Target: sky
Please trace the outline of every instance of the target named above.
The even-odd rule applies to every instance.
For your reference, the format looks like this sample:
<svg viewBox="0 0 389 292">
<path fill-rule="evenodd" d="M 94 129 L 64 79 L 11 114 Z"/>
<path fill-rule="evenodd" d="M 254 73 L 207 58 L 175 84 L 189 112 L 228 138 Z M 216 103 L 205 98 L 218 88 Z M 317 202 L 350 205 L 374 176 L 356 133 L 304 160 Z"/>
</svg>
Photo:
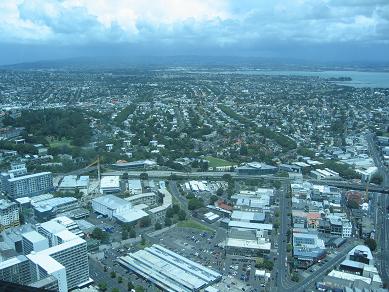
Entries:
<svg viewBox="0 0 389 292">
<path fill-rule="evenodd" d="M 81 57 L 118 56 L 125 58 L 134 58 L 138 56 L 173 56 L 180 55 L 203 56 L 235 56 L 310 60 L 314 62 L 328 61 L 361 62 L 389 62 L 389 0 L 0 0 L 0 64 L 6 64 L 51 59 Z"/>
</svg>

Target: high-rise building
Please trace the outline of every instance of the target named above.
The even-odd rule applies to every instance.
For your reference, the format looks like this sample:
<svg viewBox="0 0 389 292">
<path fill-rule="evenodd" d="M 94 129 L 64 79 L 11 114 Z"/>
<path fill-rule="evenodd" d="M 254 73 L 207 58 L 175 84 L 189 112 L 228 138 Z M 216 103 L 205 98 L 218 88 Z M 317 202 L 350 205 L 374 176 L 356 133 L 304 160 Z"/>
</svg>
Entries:
<svg viewBox="0 0 389 292">
<path fill-rule="evenodd" d="M 0 280 L 6 281 L 19 284 L 27 284 L 32 282 L 30 267 L 30 262 L 26 256 L 20 255 L 2 262 L 0 262 Z"/>
<path fill-rule="evenodd" d="M 20 224 L 19 217 L 19 208 L 17 204 L 8 200 L 6 200 L 2 199 L 1 201 L 0 199 L 0 231 L 2 231 L 8 228 L 13 226 L 17 226 Z"/>
<path fill-rule="evenodd" d="M 2 191 L 11 198 L 30 197 L 35 196 L 49 192 L 53 190 L 53 178 L 51 172 L 41 172 L 41 173 L 19 176 L 15 176 L 11 174 L 1 174 L 2 186 Z"/>
<path fill-rule="evenodd" d="M 27 255 L 34 251 L 34 252 L 38 252 L 46 249 L 49 248 L 49 243 L 48 239 L 36 231 L 31 231 L 26 233 L 22 234 L 22 242 L 23 252 L 26 256 Z"/>
<path fill-rule="evenodd" d="M 30 285 L 36 287 L 55 287 L 58 292 L 64 292 L 84 285 L 90 283 L 87 249 L 87 244 L 85 240 L 66 229 L 66 227 L 54 221 L 50 221 L 36 225 L 36 231 L 29 232 L 22 235 L 23 249 L 26 254 L 25 256 L 19 256 L 0 263 L 0 280 L 8 281 L 25 285 Z"/>
</svg>

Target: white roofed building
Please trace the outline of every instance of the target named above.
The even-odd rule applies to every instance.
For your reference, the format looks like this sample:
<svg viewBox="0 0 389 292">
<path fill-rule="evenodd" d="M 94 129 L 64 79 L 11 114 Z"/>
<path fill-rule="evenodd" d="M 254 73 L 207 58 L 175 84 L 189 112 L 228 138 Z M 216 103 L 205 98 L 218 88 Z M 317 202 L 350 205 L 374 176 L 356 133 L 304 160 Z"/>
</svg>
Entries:
<svg viewBox="0 0 389 292">
<path fill-rule="evenodd" d="M 101 178 L 100 187 L 100 193 L 103 194 L 109 194 L 116 193 L 120 192 L 121 188 L 120 187 L 120 177 L 118 176 L 104 176 Z"/>
</svg>

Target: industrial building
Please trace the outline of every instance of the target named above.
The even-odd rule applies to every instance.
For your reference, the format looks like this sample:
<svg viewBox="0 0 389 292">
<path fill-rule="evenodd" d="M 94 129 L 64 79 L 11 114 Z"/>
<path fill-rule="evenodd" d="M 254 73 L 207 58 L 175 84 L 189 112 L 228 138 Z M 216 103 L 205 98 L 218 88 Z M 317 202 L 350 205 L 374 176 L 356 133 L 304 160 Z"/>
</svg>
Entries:
<svg viewBox="0 0 389 292">
<path fill-rule="evenodd" d="M 113 195 L 106 195 L 104 196 L 98 197 L 93 199 L 92 202 L 92 207 L 94 211 L 106 216 L 111 219 L 113 218 L 115 214 L 123 213 L 132 209 L 132 204 L 129 202 L 121 198 L 117 197 Z"/>
<path fill-rule="evenodd" d="M 304 268 L 308 267 L 319 260 L 325 257 L 326 253 L 324 241 L 319 238 L 317 234 L 307 233 L 293 233 L 293 255 L 299 267 Z"/>
<path fill-rule="evenodd" d="M 128 189 L 129 193 L 134 195 L 141 194 L 142 192 L 142 187 L 141 180 L 139 179 L 132 179 L 128 180 Z"/>
<path fill-rule="evenodd" d="M 140 219 L 148 216 L 148 213 L 140 209 L 136 208 L 129 202 L 113 195 L 108 195 L 104 196 L 98 197 L 92 200 L 92 207 L 94 211 L 107 217 L 111 219 L 115 219 L 121 222 L 126 223 L 136 222 Z"/>
<path fill-rule="evenodd" d="M 69 175 L 64 177 L 58 187 L 58 191 L 63 191 L 88 190 L 89 184 L 89 176 L 82 176 L 78 177 L 75 175 Z"/>
<path fill-rule="evenodd" d="M 225 245 L 226 252 L 230 254 L 248 256 L 246 255 L 256 256 L 259 254 L 265 254 L 270 252 L 271 248 L 271 244 L 270 239 L 269 232 L 264 230 L 258 230 L 239 228 L 230 228 L 228 234 Z"/>
<path fill-rule="evenodd" d="M 118 259 L 118 262 L 123 266 L 152 282 L 157 286 L 166 291 L 177 292 L 184 292 L 199 291 L 220 280 L 222 275 L 212 270 L 179 255 L 159 245 L 155 244 L 153 246 L 127 255 Z"/>
<path fill-rule="evenodd" d="M 65 212 L 79 208 L 79 203 L 77 199 L 73 197 L 57 197 L 46 200 L 43 200 L 36 203 L 31 204 L 34 210 L 34 214 L 37 216 L 38 220 L 43 221 L 48 220 L 55 217 L 57 214 Z"/>
<path fill-rule="evenodd" d="M 2 199 L 0 201 L 0 232 L 8 228 L 16 226 L 19 226 L 20 223 L 19 218 L 19 208 L 17 204 L 8 200 Z"/>
<path fill-rule="evenodd" d="M 255 223 L 264 223 L 265 219 L 265 213 L 257 212 L 238 211 L 234 210 L 231 215 L 231 220 L 236 221 L 248 222 Z"/>
<path fill-rule="evenodd" d="M 104 176 L 101 178 L 100 185 L 100 193 L 105 195 L 106 194 L 111 194 L 120 192 L 121 188 L 120 187 L 120 177 L 118 176 Z"/>
<path fill-rule="evenodd" d="M 127 162 L 111 164 L 114 169 L 123 170 L 145 169 L 148 169 L 153 167 L 157 165 L 157 163 L 153 160 L 141 160 L 139 161 Z"/>
<path fill-rule="evenodd" d="M 262 175 L 275 174 L 278 170 L 278 168 L 274 166 L 268 165 L 261 163 L 255 162 L 251 162 L 241 166 L 237 167 L 235 170 L 236 173 L 240 175 Z"/>
<path fill-rule="evenodd" d="M 239 228 L 251 229 L 258 230 L 264 230 L 271 231 L 273 228 L 273 224 L 255 223 L 241 221 L 237 221 L 231 220 L 230 222 L 229 220 L 228 227 L 230 228 L 234 227 Z"/>
</svg>

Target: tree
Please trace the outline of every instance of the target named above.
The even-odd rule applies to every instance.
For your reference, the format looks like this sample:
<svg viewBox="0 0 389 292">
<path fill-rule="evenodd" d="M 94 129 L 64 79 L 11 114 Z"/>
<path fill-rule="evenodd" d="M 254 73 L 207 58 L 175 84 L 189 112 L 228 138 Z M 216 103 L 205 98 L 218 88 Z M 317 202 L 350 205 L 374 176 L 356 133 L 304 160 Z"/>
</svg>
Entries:
<svg viewBox="0 0 389 292">
<path fill-rule="evenodd" d="M 111 278 L 115 278 L 116 276 L 116 272 L 114 271 L 113 270 L 110 274 Z"/>
<path fill-rule="evenodd" d="M 248 149 L 246 145 L 242 145 L 240 148 L 240 155 L 243 156 L 247 156 L 248 154 Z"/>
<path fill-rule="evenodd" d="M 144 288 L 141 286 L 137 286 L 135 289 L 136 292 L 144 292 Z"/>
<path fill-rule="evenodd" d="M 128 239 L 128 231 L 125 229 L 123 229 L 122 232 L 122 240 L 124 240 Z"/>
<path fill-rule="evenodd" d="M 132 291 L 130 290 L 134 289 L 134 286 L 132 282 L 131 283 L 131 279 L 128 280 L 128 285 L 127 285 L 128 287 L 128 291 Z"/>
<path fill-rule="evenodd" d="M 115 292 L 119 292 L 121 291 L 117 288 L 114 288 L 110 291 Z"/>
<path fill-rule="evenodd" d="M 234 179 L 232 179 L 232 175 L 230 174 L 224 174 L 222 177 L 223 180 L 229 182 L 230 182 Z"/>
<path fill-rule="evenodd" d="M 136 237 L 136 233 L 135 229 L 131 228 L 128 232 L 129 232 L 129 238 L 135 238 Z"/>
<path fill-rule="evenodd" d="M 122 283 L 123 281 L 123 279 L 120 275 L 118 278 L 118 283 Z"/>
<path fill-rule="evenodd" d="M 147 217 L 144 217 L 140 219 L 140 223 L 139 224 L 141 228 L 149 227 L 151 224 L 151 219 L 148 215 Z"/>
<path fill-rule="evenodd" d="M 378 185 L 381 185 L 383 181 L 383 176 L 380 174 L 374 174 L 371 179 L 370 182 Z"/>
<path fill-rule="evenodd" d="M 158 222 L 156 223 L 155 224 L 155 230 L 160 230 L 162 227 L 162 225 Z"/>
<path fill-rule="evenodd" d="M 288 243 L 287 246 L 287 252 L 291 252 L 293 247 L 292 248 L 292 244 Z"/>
<path fill-rule="evenodd" d="M 217 192 L 216 190 L 216 195 L 220 197 L 221 196 L 223 196 L 224 192 L 223 188 L 218 188 Z"/>
<path fill-rule="evenodd" d="M 377 244 L 375 240 L 371 238 L 369 238 L 364 241 L 366 242 L 364 242 L 366 246 L 368 246 L 371 251 L 375 251 L 377 247 Z"/>
<path fill-rule="evenodd" d="M 178 220 L 181 221 L 185 220 L 186 218 L 186 212 L 184 210 L 180 209 L 178 213 Z"/>
<path fill-rule="evenodd" d="M 212 205 L 220 198 L 216 197 L 218 196 L 212 195 L 209 200 L 209 204 Z"/>
<path fill-rule="evenodd" d="M 204 204 L 202 200 L 197 198 L 191 198 L 190 200 L 189 198 L 188 204 L 188 208 L 189 210 L 193 210 L 201 208 L 205 205 Z"/>
<path fill-rule="evenodd" d="M 351 209 L 359 209 L 360 206 L 359 205 L 356 201 L 352 200 L 348 200 L 350 201 L 347 201 L 347 207 Z"/>
<path fill-rule="evenodd" d="M 105 291 L 107 290 L 107 284 L 104 282 L 102 282 L 98 284 L 98 288 L 99 290 L 104 292 Z"/>
<path fill-rule="evenodd" d="M 172 225 L 172 221 L 171 218 L 170 218 L 166 216 L 165 218 L 165 222 L 164 222 L 166 227 L 171 226 Z"/>
<path fill-rule="evenodd" d="M 172 210 L 176 215 L 180 210 L 180 206 L 177 204 L 173 204 L 172 209 Z"/>
<path fill-rule="evenodd" d="M 107 272 L 108 268 L 107 270 L 107 266 L 104 266 L 104 272 Z"/>
<path fill-rule="evenodd" d="M 109 238 L 109 237 L 108 233 L 104 232 L 103 231 L 103 230 L 97 227 L 92 231 L 91 237 L 95 239 L 99 240 L 103 242 L 107 242 Z"/>
<path fill-rule="evenodd" d="M 143 234 L 141 236 L 141 245 L 144 246 L 146 245 L 146 240 Z"/>
<path fill-rule="evenodd" d="M 129 176 L 127 172 L 123 173 L 123 174 L 121 178 L 124 180 L 128 180 L 129 178 Z"/>
<path fill-rule="evenodd" d="M 168 218 L 172 218 L 173 217 L 175 213 L 173 209 L 174 208 L 171 208 L 167 210 L 166 213 L 166 217 Z"/>
<path fill-rule="evenodd" d="M 277 229 L 279 228 L 280 224 L 279 220 L 277 219 L 276 219 L 273 225 L 274 228 Z"/>
<path fill-rule="evenodd" d="M 141 173 L 139 177 L 141 180 L 148 180 L 149 178 L 148 173 Z"/>
<path fill-rule="evenodd" d="M 297 273 L 293 273 L 291 279 L 291 280 L 295 282 L 299 282 L 299 277 Z"/>
</svg>

